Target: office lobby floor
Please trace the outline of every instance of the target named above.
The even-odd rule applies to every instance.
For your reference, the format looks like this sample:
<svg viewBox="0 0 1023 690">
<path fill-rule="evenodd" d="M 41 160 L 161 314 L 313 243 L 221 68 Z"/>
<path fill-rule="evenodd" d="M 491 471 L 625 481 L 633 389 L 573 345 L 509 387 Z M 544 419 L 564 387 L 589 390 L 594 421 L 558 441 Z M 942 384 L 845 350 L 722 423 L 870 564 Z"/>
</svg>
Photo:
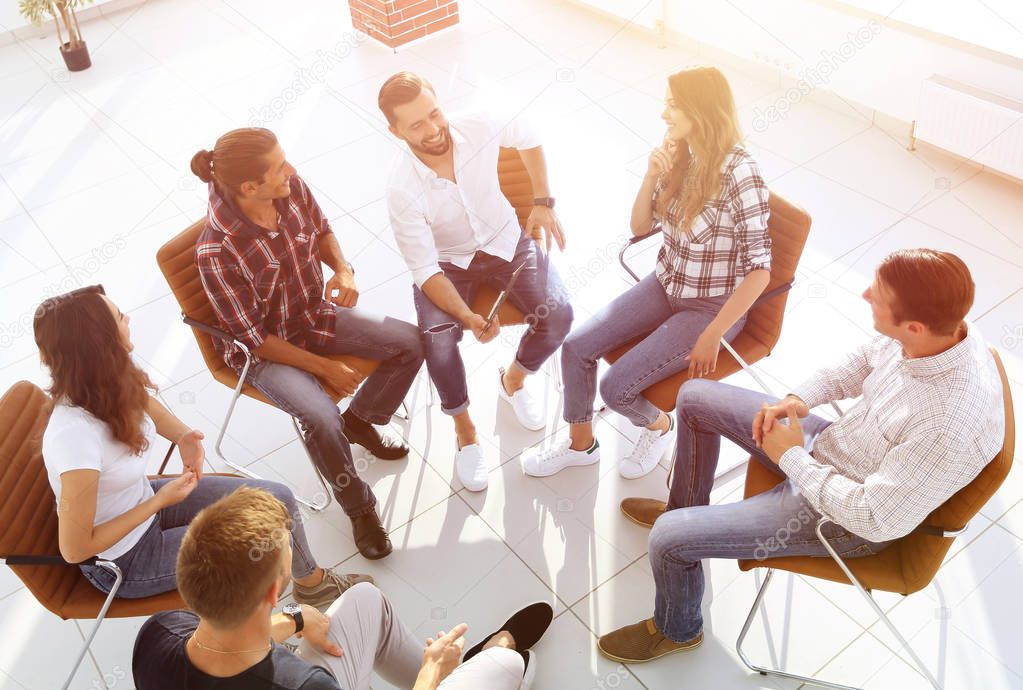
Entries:
<svg viewBox="0 0 1023 690">
<path fill-rule="evenodd" d="M 782 119 L 763 126 L 757 115 L 786 96 L 777 75 L 669 46 L 625 23 L 558 0 L 462 0 L 460 25 L 395 52 L 352 31 L 346 3 L 335 0 L 150 0 L 81 25 L 93 57 L 90 71 L 68 75 L 50 36 L 0 47 L 0 389 L 24 378 L 46 386 L 31 332 L 32 311 L 44 297 L 97 282 L 131 319 L 136 357 L 161 388 L 160 395 L 175 413 L 213 439 L 230 392 L 211 378 L 154 259 L 158 247 L 205 212 L 206 189 L 189 171 L 190 156 L 233 127 L 259 124 L 275 130 L 290 161 L 311 186 L 357 272 L 362 306 L 414 321 L 410 277 L 390 232 L 383 195 L 389 163 L 399 146 L 376 107 L 376 91 L 389 74 L 407 68 L 431 79 L 449 113 L 483 107 L 528 118 L 540 130 L 568 246 L 553 259 L 570 289 L 578 324 L 632 283 L 616 259 L 649 150 L 664 136 L 660 116 L 667 75 L 688 65 L 715 64 L 729 77 L 751 150 L 773 191 L 808 209 L 814 222 L 791 295 L 780 344 L 757 368 L 780 394 L 872 333 L 870 311 L 860 296 L 880 258 L 896 248 L 928 246 L 955 252 L 971 266 L 978 287 L 971 322 L 1003 354 L 1018 405 L 1023 406 L 1023 200 L 1019 184 L 925 147 L 908 152 L 904 136 L 837 98 L 805 97 Z M 603 462 L 543 479 L 523 477 L 518 460 L 523 448 L 564 437 L 559 394 L 553 380 L 539 375 L 530 383 L 547 402 L 549 425 L 541 432 L 524 432 L 497 396 L 497 368 L 510 360 L 522 329 L 509 328 L 490 346 L 464 340 L 473 415 L 494 465 L 486 493 L 463 490 L 453 468 L 454 437 L 449 419 L 428 402 L 425 369 L 408 397 L 412 422 L 392 425 L 414 449 L 407 460 L 391 464 L 359 455 L 360 470 L 372 485 L 396 551 L 382 562 L 359 557 L 346 519 L 336 504 L 306 520 L 316 558 L 343 571 L 372 573 L 407 624 L 422 638 L 465 620 L 475 640 L 527 601 L 548 600 L 558 616 L 538 649 L 537 690 L 608 688 L 793 688 L 799 684 L 749 673 L 733 647 L 763 574 L 741 573 L 732 561 L 709 562 L 705 644 L 697 651 L 634 667 L 615 664 L 596 653 L 596 636 L 652 615 L 653 590 L 646 531 L 622 518 L 617 505 L 624 496 L 665 494 L 666 466 L 637 481 L 623 480 L 615 467 L 636 434 L 625 419 L 606 412 L 597 422 Z M 1023 469 L 1017 468 L 952 549 L 932 586 L 908 598 L 880 593 L 878 600 L 947 688 L 1023 688 L 1023 602 L 1016 593 L 1023 574 Z M 843 683 L 904 690 L 927 685 L 853 588 L 780 573 L 764 606 L 770 630 L 758 619 L 747 644 L 753 658 Z M 7 568 L 0 568 L 0 688 L 57 688 L 81 639 L 74 627 L 45 611 Z M 224 446 L 228 454 L 254 471 L 311 496 L 320 488 L 284 413 L 243 398 Z M 92 647 L 109 687 L 130 688 L 131 647 L 141 618 L 106 621 Z M 743 474 L 739 465 L 718 480 L 713 501 L 741 499 Z M 656 239 L 632 251 L 636 270 L 652 267 Z M 72 688 L 104 686 L 87 659 Z M 732 467 L 744 459 L 735 447 L 725 447 L 722 464 Z M 745 373 L 730 382 L 756 387 Z"/>
</svg>

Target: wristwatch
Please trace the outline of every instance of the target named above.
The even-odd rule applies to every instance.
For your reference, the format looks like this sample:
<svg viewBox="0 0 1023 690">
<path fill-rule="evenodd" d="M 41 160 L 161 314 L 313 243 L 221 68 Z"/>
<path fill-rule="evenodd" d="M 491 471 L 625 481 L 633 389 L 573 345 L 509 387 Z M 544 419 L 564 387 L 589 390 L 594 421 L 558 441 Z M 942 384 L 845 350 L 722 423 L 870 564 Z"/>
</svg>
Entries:
<svg viewBox="0 0 1023 690">
<path fill-rule="evenodd" d="M 296 626 L 295 633 L 296 634 L 302 631 L 304 627 L 304 620 L 300 604 L 295 603 L 288 603 L 282 609 L 282 613 L 290 617 L 294 620 Z"/>
<path fill-rule="evenodd" d="M 544 206 L 550 208 L 554 208 L 555 204 L 555 199 L 552 197 L 540 197 L 534 199 L 534 206 Z"/>
</svg>

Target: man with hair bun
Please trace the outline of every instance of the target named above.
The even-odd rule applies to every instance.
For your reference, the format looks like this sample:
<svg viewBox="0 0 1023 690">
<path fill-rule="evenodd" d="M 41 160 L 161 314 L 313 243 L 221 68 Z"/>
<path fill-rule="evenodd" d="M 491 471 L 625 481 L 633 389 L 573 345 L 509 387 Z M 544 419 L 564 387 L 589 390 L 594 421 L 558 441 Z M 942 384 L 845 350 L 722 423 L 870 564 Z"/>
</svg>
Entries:
<svg viewBox="0 0 1023 690">
<path fill-rule="evenodd" d="M 246 127 L 223 134 L 212 151 L 200 150 L 191 160 L 191 170 L 209 186 L 209 216 L 196 246 L 196 261 L 204 288 L 221 327 L 255 356 L 247 380 L 275 404 L 299 420 L 315 467 L 332 486 L 337 500 L 351 520 L 356 545 L 365 558 L 380 559 L 393 549 L 376 511 L 373 491 L 356 473 L 349 442 L 358 444 L 383 461 L 406 457 L 409 449 L 399 441 L 383 434 L 373 425 L 386 425 L 406 395 L 424 360 L 417 330 L 412 324 L 357 308 L 359 294 L 353 270 L 307 184 L 298 175 L 270 130 Z M 348 353 L 382 362 L 362 385 L 359 372 L 329 356 Z M 213 343 L 226 362 L 237 371 L 245 364 L 244 354 L 238 346 L 213 337 Z M 317 379 L 325 380 L 342 395 L 355 395 L 343 416 Z M 335 271 L 325 282 L 321 262 Z"/>
</svg>

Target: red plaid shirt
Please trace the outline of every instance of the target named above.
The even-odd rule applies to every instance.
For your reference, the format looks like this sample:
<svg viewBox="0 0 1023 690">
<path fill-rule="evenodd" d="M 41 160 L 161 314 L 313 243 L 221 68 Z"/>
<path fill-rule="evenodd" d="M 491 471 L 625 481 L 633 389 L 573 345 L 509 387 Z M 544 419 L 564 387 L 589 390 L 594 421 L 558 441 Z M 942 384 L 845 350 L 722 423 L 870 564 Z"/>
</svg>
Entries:
<svg viewBox="0 0 1023 690">
<path fill-rule="evenodd" d="M 273 232 L 256 225 L 244 216 L 231 201 L 222 197 L 212 182 L 209 186 L 209 207 L 206 225 L 197 242 L 196 261 L 202 283 L 221 327 L 251 350 L 260 346 L 268 335 L 275 335 L 299 347 L 324 346 L 335 337 L 335 309 L 324 297 L 324 282 L 318 245 L 319 239 L 332 231 L 307 185 L 296 175 L 291 178 L 289 198 L 274 201 L 278 215 L 278 230 Z M 244 355 L 238 347 L 213 337 L 214 346 L 228 364 L 238 370 L 245 363 Z"/>
</svg>

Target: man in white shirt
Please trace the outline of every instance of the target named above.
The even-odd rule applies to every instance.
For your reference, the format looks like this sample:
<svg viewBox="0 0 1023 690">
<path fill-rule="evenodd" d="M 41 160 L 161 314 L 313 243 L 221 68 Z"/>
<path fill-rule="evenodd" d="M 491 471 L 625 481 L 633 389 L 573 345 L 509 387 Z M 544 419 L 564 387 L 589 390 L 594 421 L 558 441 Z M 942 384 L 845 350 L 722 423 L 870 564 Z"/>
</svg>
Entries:
<svg viewBox="0 0 1023 690">
<path fill-rule="evenodd" d="M 650 499 L 624 499 L 621 510 L 636 523 L 652 526 L 649 551 L 656 588 L 654 617 L 601 636 L 598 645 L 603 654 L 622 662 L 641 662 L 698 646 L 703 638 L 701 603 L 704 585 L 702 558 L 763 559 L 787 556 L 828 556 L 814 529 L 822 514 L 831 519 L 821 530 L 843 559 L 875 554 L 920 526 L 927 516 L 973 479 L 994 458 L 1003 443 L 1005 419 L 1000 375 L 984 340 L 964 320 L 974 299 L 974 284 L 967 266 L 953 254 L 927 249 L 895 251 L 881 262 L 871 286 L 862 294 L 871 307 L 877 337 L 848 354 L 838 365 L 821 369 L 779 402 L 764 394 L 702 379 L 685 382 L 677 398 L 678 428 L 673 477 L 667 505 Z M 733 503 L 708 505 L 722 436 L 739 445 L 785 480 L 767 492 Z M 855 397 L 861 398 L 833 423 L 809 412 L 820 404 Z"/>
<path fill-rule="evenodd" d="M 488 467 L 471 418 L 465 370 L 457 345 L 467 327 L 481 344 L 496 338 L 501 325 L 495 319 L 488 327 L 487 315 L 474 313 L 470 306 L 481 285 L 489 284 L 503 290 L 518 267 L 524 266 L 506 299 L 524 314 L 528 327 L 512 363 L 499 371 L 498 396 L 510 404 L 519 422 L 527 429 L 538 430 L 546 425 L 543 411 L 524 386 L 525 376 L 536 372 L 559 347 L 571 328 L 572 312 L 565 289 L 547 254 L 553 241 L 563 250 L 564 236 L 549 193 L 544 153 L 535 134 L 520 120 L 504 122 L 484 114 L 446 119 L 431 84 L 413 73 L 401 72 L 386 80 L 377 101 L 388 121 L 390 131 L 409 146 L 397 157 L 387 187 L 387 205 L 397 245 L 412 272 L 414 299 L 423 339 L 428 371 L 437 389 L 444 412 L 453 417 L 457 436 L 456 469 L 463 486 L 475 492 L 486 488 Z M 497 166 L 500 146 L 517 148 L 531 180 L 535 203 L 523 230 L 498 183 Z"/>
</svg>

